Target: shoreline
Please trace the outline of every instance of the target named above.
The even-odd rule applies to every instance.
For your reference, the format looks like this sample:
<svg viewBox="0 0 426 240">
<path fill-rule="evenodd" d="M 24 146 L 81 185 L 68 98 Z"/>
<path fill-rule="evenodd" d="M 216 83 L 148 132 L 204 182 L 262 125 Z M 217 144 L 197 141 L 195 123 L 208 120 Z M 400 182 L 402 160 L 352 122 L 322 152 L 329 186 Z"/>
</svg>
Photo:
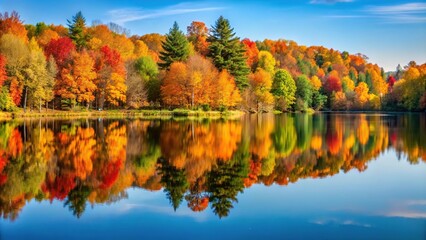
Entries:
<svg viewBox="0 0 426 240">
<path fill-rule="evenodd" d="M 37 111 L 28 112 L 24 113 L 23 111 L 15 112 L 6 112 L 0 111 L 0 120 L 28 119 L 51 118 L 61 118 L 65 119 L 80 118 L 97 118 L 101 117 L 106 118 L 129 118 L 152 119 L 157 119 L 186 118 L 191 119 L 195 118 L 208 119 L 234 119 L 242 116 L 246 114 L 260 114 L 258 113 L 252 113 L 238 110 L 226 111 L 222 112 L 218 111 L 207 111 L 180 109 L 176 109 L 174 110 L 113 110 L 97 111 L 93 110 L 85 111 L 70 111 L 52 110 L 39 112 Z M 302 112 L 282 112 L 278 111 L 266 112 L 270 114 L 281 114 L 286 113 L 293 114 L 297 113 L 312 114 L 328 114 L 332 113 L 339 114 L 421 114 L 426 112 L 384 111 L 352 110 L 354 111 L 324 111 Z"/>
<path fill-rule="evenodd" d="M 0 120 L 12 120 L 16 119 L 21 120 L 30 119 L 53 118 L 61 118 L 65 119 L 78 118 L 130 118 L 153 119 L 189 118 L 187 119 L 196 118 L 218 119 L 223 118 L 237 118 L 245 114 L 245 112 L 236 110 L 223 112 L 217 111 L 202 111 L 196 110 L 176 109 L 174 110 L 117 110 L 95 111 L 68 111 L 52 110 L 39 112 L 37 111 L 28 112 L 24 113 L 23 111 L 15 112 L 4 112 L 0 111 Z"/>
</svg>

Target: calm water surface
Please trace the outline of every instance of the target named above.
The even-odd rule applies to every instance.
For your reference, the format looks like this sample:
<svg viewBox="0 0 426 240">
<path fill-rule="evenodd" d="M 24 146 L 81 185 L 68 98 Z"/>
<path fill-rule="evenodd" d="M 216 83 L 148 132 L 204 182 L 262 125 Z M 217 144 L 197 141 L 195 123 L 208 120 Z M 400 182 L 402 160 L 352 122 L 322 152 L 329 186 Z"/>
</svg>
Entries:
<svg viewBox="0 0 426 240">
<path fill-rule="evenodd" d="M 251 115 L 235 120 L 121 120 L 104 119 L 11 121 L 0 124 L 0 239 L 55 239 L 132 238 L 261 239 L 426 239 L 426 114 L 318 114 L 314 115 L 288 114 L 284 115 Z"/>
</svg>

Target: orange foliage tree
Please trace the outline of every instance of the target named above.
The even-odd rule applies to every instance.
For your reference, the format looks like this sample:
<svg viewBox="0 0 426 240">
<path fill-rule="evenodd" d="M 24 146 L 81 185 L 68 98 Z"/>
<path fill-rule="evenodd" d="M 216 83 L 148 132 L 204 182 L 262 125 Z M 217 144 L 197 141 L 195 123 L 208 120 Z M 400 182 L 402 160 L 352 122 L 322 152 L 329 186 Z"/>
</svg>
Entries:
<svg viewBox="0 0 426 240">
<path fill-rule="evenodd" d="M 27 31 L 21 20 L 19 15 L 17 12 L 13 11 L 10 15 L 8 12 L 2 13 L 4 14 L 0 13 L 0 36 L 4 34 L 5 34 L 9 33 L 19 37 L 20 38 L 26 42 L 28 41 L 27 32 Z"/>
<path fill-rule="evenodd" d="M 208 46 L 209 46 L 207 41 L 208 29 L 205 24 L 205 23 L 197 21 L 193 21 L 187 28 L 187 33 L 188 41 L 192 43 L 194 47 L 195 50 L 203 56 L 206 56 L 208 52 Z"/>
</svg>

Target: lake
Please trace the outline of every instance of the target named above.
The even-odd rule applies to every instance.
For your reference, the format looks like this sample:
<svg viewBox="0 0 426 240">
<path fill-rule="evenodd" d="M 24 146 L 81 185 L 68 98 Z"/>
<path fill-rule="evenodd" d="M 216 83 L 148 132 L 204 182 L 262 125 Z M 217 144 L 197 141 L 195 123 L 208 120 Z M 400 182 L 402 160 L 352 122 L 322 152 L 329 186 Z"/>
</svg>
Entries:
<svg viewBox="0 0 426 240">
<path fill-rule="evenodd" d="M 101 238 L 188 239 L 426 239 L 426 114 L 319 114 L 246 115 L 240 119 L 224 120 L 174 119 L 170 120 L 102 119 L 6 121 L 0 124 L 0 239 L 86 239 Z"/>
</svg>

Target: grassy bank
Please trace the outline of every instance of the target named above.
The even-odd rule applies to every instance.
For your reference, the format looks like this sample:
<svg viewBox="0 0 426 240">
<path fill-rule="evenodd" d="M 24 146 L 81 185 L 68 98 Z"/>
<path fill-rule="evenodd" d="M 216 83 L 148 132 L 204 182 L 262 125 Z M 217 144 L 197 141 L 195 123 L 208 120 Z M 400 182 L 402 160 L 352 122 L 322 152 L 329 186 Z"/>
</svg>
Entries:
<svg viewBox="0 0 426 240">
<path fill-rule="evenodd" d="M 5 112 L 0 112 L 0 119 L 6 120 L 13 119 L 42 118 L 95 118 L 99 117 L 112 118 L 140 118 L 153 119 L 182 118 L 234 118 L 239 117 L 245 113 L 241 111 L 226 111 L 222 112 L 216 111 L 187 110 L 188 109 L 162 110 L 117 110 L 95 111 L 65 111 L 53 110 L 37 112 L 39 111 L 29 111 L 25 112 L 21 109 L 13 113 Z"/>
</svg>

